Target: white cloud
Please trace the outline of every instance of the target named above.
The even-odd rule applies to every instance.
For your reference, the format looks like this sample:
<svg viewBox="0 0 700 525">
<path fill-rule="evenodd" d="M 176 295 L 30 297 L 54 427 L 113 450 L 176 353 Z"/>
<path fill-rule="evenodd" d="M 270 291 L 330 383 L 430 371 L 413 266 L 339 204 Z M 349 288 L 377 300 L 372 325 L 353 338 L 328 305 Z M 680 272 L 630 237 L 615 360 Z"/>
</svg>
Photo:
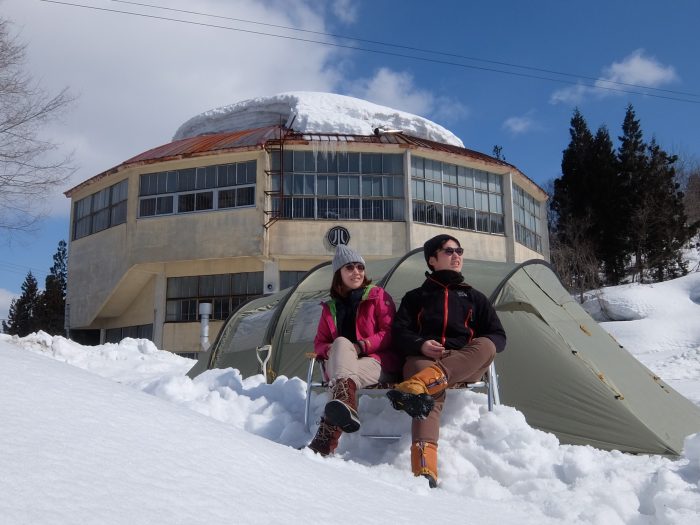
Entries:
<svg viewBox="0 0 700 525">
<path fill-rule="evenodd" d="M 555 104 L 562 103 L 575 105 L 581 102 L 586 94 L 594 90 L 589 87 L 581 85 L 574 85 L 576 86 L 571 86 L 555 91 L 550 97 L 550 103 Z"/>
<path fill-rule="evenodd" d="M 539 125 L 532 116 L 532 112 L 529 112 L 522 116 L 516 116 L 510 117 L 504 121 L 502 127 L 514 135 L 522 134 L 534 130 L 539 129 Z"/>
<path fill-rule="evenodd" d="M 405 111 L 434 120 L 438 123 L 453 121 L 458 118 L 463 118 L 468 114 L 468 110 L 461 104 L 447 97 L 437 96 L 429 91 L 417 87 L 411 73 L 394 71 L 386 67 L 378 69 L 373 77 L 359 80 L 351 85 L 349 94 L 369 101 Z"/>
<path fill-rule="evenodd" d="M 358 4 L 353 0 L 333 0 L 331 8 L 334 15 L 343 22 L 347 24 L 352 24 L 357 20 L 358 12 Z"/>
<path fill-rule="evenodd" d="M 0 288 L 0 320 L 5 320 L 7 319 L 11 301 L 19 296 L 5 289 Z"/>
<path fill-rule="evenodd" d="M 595 86 L 575 85 L 555 91 L 550 98 L 550 103 L 554 104 L 561 103 L 578 104 L 588 96 L 604 97 L 617 94 L 621 95 L 623 91 L 643 91 L 643 87 L 636 88 L 631 85 L 655 88 L 675 82 L 679 79 L 674 67 L 670 65 L 663 65 L 653 57 L 645 56 L 643 49 L 637 49 L 619 62 L 614 62 L 610 65 L 603 68 L 603 75 L 595 82 Z M 632 84 L 627 86 L 623 84 Z"/>
<path fill-rule="evenodd" d="M 680 80 L 677 75 L 673 66 L 664 66 L 653 57 L 645 57 L 643 49 L 638 49 L 625 58 L 620 62 L 615 62 L 610 66 L 606 67 L 604 71 L 604 76 L 596 82 L 596 85 L 602 87 L 609 87 L 611 82 L 616 82 L 646 86 L 651 87 L 657 87 L 671 83 Z"/>
<path fill-rule="evenodd" d="M 415 86 L 413 76 L 405 72 L 397 72 L 387 68 L 380 68 L 372 78 L 361 79 L 354 83 L 350 90 L 352 95 L 379 104 L 410 112 L 424 117 L 433 107 L 433 95 L 427 91 L 419 89 Z"/>
</svg>

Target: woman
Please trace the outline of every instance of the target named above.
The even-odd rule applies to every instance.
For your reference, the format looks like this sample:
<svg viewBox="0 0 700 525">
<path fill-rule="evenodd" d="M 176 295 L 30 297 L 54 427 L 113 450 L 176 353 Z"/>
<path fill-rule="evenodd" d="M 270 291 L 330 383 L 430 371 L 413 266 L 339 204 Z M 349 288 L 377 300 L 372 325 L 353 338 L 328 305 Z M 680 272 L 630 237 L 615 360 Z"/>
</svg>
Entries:
<svg viewBox="0 0 700 525">
<path fill-rule="evenodd" d="M 327 403 L 317 432 L 309 447 L 315 452 L 325 456 L 333 453 L 342 432 L 356 432 L 361 427 L 357 411 L 356 390 L 369 385 L 393 380 L 400 370 L 403 358 L 391 348 L 391 328 L 395 312 L 395 305 L 389 294 L 381 288 L 371 284 L 365 274 L 365 262 L 361 255 L 345 245 L 339 245 L 332 262 L 333 278 L 330 290 L 331 299 L 322 305 L 322 313 L 314 343 L 314 350 L 318 359 L 327 360 L 325 369 L 331 391 L 331 401 Z"/>
</svg>

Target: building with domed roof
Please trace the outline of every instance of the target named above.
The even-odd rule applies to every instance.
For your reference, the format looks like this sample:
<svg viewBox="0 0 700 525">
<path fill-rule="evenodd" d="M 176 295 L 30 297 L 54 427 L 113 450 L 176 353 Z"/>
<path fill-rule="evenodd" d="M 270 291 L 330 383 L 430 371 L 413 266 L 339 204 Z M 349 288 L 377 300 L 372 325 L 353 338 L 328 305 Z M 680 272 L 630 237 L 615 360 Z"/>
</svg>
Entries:
<svg viewBox="0 0 700 525">
<path fill-rule="evenodd" d="M 117 341 L 126 336 L 150 338 L 159 347 L 188 355 L 199 350 L 199 303 L 212 303 L 211 338 L 215 336 L 228 315 L 244 301 L 294 285 L 306 271 L 332 257 L 336 243 L 348 243 L 368 260 L 371 278 L 371 261 L 401 256 L 437 233 L 448 232 L 460 240 L 468 259 L 519 262 L 534 258 L 549 259 L 545 211 L 546 193 L 513 165 L 467 148 L 452 133 L 427 119 L 353 98 L 323 93 L 289 93 L 246 101 L 200 115 L 181 125 L 172 142 L 146 151 L 66 191 L 72 205 L 68 274 L 67 317 L 71 337 L 87 342 Z"/>
</svg>

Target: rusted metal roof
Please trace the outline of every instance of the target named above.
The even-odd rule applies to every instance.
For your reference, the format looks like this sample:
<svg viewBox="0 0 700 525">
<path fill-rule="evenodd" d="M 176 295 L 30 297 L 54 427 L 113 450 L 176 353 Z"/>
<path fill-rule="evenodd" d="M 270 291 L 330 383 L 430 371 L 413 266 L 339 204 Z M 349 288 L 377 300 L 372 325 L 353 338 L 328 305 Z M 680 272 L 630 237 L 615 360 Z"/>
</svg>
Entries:
<svg viewBox="0 0 700 525">
<path fill-rule="evenodd" d="M 268 127 L 216 134 L 198 136 L 179 140 L 154 148 L 125 161 L 122 165 L 128 165 L 136 163 L 142 163 L 156 160 L 160 161 L 172 158 L 181 158 L 211 152 L 263 146 L 269 140 L 279 138 L 280 126 Z"/>
<path fill-rule="evenodd" d="M 262 149 L 268 141 L 278 141 L 283 135 L 286 144 L 307 144 L 315 142 L 343 143 L 390 144 L 445 152 L 481 161 L 491 165 L 503 166 L 516 170 L 537 186 L 537 184 L 519 171 L 515 166 L 485 154 L 472 150 L 416 137 L 399 132 L 383 133 L 368 135 L 353 135 L 338 133 L 304 133 L 288 130 L 280 125 L 239 131 L 204 135 L 178 140 L 146 151 L 127 160 L 122 163 L 91 178 L 68 190 L 64 194 L 70 198 L 74 192 L 130 166 L 148 164 L 207 155 L 214 153 L 219 154 L 236 150 Z"/>
<path fill-rule="evenodd" d="M 103 178 L 119 172 L 127 167 L 206 155 L 214 152 L 221 153 L 235 150 L 258 149 L 263 147 L 268 140 L 279 139 L 282 128 L 278 125 L 225 133 L 204 135 L 182 139 L 148 150 L 123 162 L 118 165 L 95 176 L 64 192 L 69 199 L 75 191 L 90 185 Z"/>
</svg>

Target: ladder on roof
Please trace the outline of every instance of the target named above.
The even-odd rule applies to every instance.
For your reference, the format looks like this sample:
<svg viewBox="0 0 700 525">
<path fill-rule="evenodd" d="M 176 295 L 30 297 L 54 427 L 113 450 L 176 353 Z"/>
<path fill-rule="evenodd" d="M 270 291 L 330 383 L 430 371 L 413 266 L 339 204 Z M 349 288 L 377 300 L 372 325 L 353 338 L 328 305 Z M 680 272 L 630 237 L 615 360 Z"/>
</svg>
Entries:
<svg viewBox="0 0 700 525">
<path fill-rule="evenodd" d="M 267 218 L 264 227 L 267 230 L 278 220 L 285 217 L 284 211 L 285 207 L 284 180 L 285 169 L 284 164 L 284 143 L 286 136 L 291 129 L 291 122 L 287 125 L 280 124 L 279 129 L 279 138 L 267 140 L 264 147 L 269 157 L 269 169 L 264 170 L 268 177 L 267 189 L 265 191 L 267 209 L 264 212 Z"/>
</svg>

